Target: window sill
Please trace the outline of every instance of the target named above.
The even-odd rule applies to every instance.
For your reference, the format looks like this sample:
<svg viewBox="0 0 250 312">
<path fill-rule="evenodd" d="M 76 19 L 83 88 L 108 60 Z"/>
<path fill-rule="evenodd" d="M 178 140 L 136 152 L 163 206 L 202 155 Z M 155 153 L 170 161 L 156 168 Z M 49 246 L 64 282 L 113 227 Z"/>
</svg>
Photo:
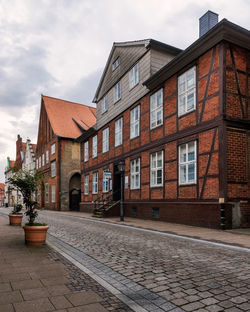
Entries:
<svg viewBox="0 0 250 312">
<path fill-rule="evenodd" d="M 115 145 L 115 148 L 118 148 L 122 146 L 123 144 L 122 143 L 118 145 Z"/>
<path fill-rule="evenodd" d="M 159 185 L 150 185 L 150 188 L 155 188 L 153 189 L 158 188 L 163 188 L 163 184 Z"/>
<path fill-rule="evenodd" d="M 139 138 L 140 135 L 138 135 L 136 136 L 131 138 L 130 136 L 130 139 L 131 141 L 136 139 Z"/>
<path fill-rule="evenodd" d="M 179 187 L 183 187 L 184 185 L 184 187 L 189 186 L 195 186 L 198 184 L 195 182 L 191 182 L 189 183 L 185 183 L 179 184 Z"/>
<path fill-rule="evenodd" d="M 136 188 L 130 188 L 130 191 L 136 191 L 140 190 L 140 187 Z"/>
<path fill-rule="evenodd" d="M 120 101 L 121 101 L 121 98 L 117 99 L 116 102 L 115 100 L 113 104 L 115 105 L 116 104 Z"/>
<path fill-rule="evenodd" d="M 135 85 L 130 88 L 129 86 L 129 92 L 133 90 L 135 87 L 139 85 L 139 80 Z"/>
<path fill-rule="evenodd" d="M 163 126 L 163 123 L 154 127 L 150 127 L 150 130 L 153 130 L 159 128 Z"/>
</svg>

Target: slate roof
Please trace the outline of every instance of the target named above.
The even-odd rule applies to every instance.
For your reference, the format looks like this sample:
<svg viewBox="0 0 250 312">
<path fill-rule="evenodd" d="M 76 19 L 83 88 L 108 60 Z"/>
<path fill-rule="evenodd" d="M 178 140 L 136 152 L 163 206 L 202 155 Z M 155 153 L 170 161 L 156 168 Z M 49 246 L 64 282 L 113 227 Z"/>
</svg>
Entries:
<svg viewBox="0 0 250 312">
<path fill-rule="evenodd" d="M 60 99 L 42 95 L 42 100 L 44 104 L 51 126 L 55 135 L 66 138 L 72 138 L 74 139 L 78 137 L 85 131 L 92 127 L 96 122 L 96 108 Z"/>
</svg>

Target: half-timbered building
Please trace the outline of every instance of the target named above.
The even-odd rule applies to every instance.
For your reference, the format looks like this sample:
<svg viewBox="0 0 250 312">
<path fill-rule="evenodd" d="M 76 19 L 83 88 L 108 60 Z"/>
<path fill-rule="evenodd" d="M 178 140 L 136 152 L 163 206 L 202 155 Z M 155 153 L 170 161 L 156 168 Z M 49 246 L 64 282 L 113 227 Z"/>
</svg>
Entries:
<svg viewBox="0 0 250 312">
<path fill-rule="evenodd" d="M 160 53 L 165 55 L 166 64 L 156 71 L 148 70 L 148 77 L 136 73 L 141 70 L 141 64 L 146 54 L 142 57 L 129 62 L 123 56 L 124 49 L 113 49 L 108 61 L 94 100 L 97 104 L 97 125 L 79 138 L 81 142 L 81 155 L 82 195 L 81 210 L 98 212 L 106 215 L 119 214 L 120 194 L 124 193 L 125 216 L 157 219 L 186 224 L 217 228 L 227 228 L 250 225 L 250 107 L 249 103 L 250 83 L 250 32 L 224 19 L 217 24 L 217 15 L 209 11 L 200 20 L 200 38 L 183 51 L 161 49 Z M 124 160 L 125 166 L 124 181 L 117 167 L 120 160 Z M 151 69 L 153 55 L 145 67 Z M 114 73 L 119 68 L 120 73 Z"/>
</svg>

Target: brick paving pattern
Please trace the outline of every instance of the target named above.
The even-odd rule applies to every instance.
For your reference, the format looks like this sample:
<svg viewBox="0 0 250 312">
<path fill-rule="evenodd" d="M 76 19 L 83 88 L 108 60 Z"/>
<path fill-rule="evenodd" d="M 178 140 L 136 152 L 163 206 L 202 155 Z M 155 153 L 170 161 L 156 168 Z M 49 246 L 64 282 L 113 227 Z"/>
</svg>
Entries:
<svg viewBox="0 0 250 312">
<path fill-rule="evenodd" d="M 60 255 L 46 246 L 38 247 L 27 247 L 24 243 L 24 234 L 22 228 L 18 227 L 10 227 L 6 218 L 0 217 L 0 312 L 41 312 L 52 311 L 63 312 L 76 312 L 80 311 L 99 312 L 111 311 L 128 312 L 132 310 L 101 286 Z"/>
<path fill-rule="evenodd" d="M 149 311 L 154 311 L 150 305 L 156 299 L 160 311 L 246 311 L 250 311 L 250 252 L 243 252 L 176 238 L 163 236 L 158 233 L 153 233 L 138 231 L 134 229 L 123 227 L 118 227 L 113 224 L 98 223 L 87 220 L 72 217 L 59 213 L 41 212 L 39 218 L 50 225 L 49 233 L 64 244 L 71 246 L 77 251 L 94 260 L 101 269 L 106 268 L 113 271 L 99 276 L 109 276 L 110 284 L 115 283 L 114 279 L 122 278 L 127 292 L 130 287 L 133 294 L 133 287 L 140 286 L 146 300 L 140 304 Z M 76 273 L 69 273 L 72 278 L 67 285 L 74 291 L 80 290 L 91 291 L 84 282 L 89 277 L 73 266 Z M 230 233 L 225 233 L 226 243 L 233 237 L 235 245 L 240 245 L 248 247 L 248 241 L 245 237 L 235 236 Z M 224 232 L 210 230 L 206 232 L 201 229 L 200 233 L 216 238 L 217 233 L 220 242 Z M 111 295 L 108 301 L 109 306 L 101 305 L 107 309 L 118 311 L 118 307 L 114 308 L 117 298 Z M 7 293 L 8 286 L 3 279 L 1 287 Z M 55 253 L 61 263 L 65 259 Z M 84 277 L 81 281 L 77 279 L 82 273 Z M 102 291 L 106 291 L 94 281 L 95 287 L 101 287 Z M 120 309 L 125 309 L 121 303 Z M 50 306 L 46 303 L 49 311 Z M 191 228 L 192 233 L 196 232 Z"/>
</svg>

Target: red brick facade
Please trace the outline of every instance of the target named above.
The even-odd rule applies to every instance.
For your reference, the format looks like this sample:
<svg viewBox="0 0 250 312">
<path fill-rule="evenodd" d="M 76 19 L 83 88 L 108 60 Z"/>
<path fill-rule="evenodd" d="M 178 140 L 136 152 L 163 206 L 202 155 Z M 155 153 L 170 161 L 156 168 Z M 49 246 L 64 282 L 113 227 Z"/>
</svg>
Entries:
<svg viewBox="0 0 250 312">
<path fill-rule="evenodd" d="M 139 217 L 146 218 L 152 218 L 153 209 L 158 207 L 160 220 L 218 228 L 221 224 L 221 202 L 225 209 L 226 227 L 232 228 L 235 210 L 240 205 L 241 226 L 250 226 L 250 136 L 249 123 L 250 111 L 249 107 L 250 77 L 250 54 L 249 50 L 224 42 L 219 42 L 166 80 L 127 110 L 121 113 L 116 119 L 111 121 L 96 133 L 98 137 L 98 154 L 96 158 L 92 159 L 92 137 L 88 137 L 89 147 L 89 161 L 84 161 L 84 141 L 81 145 L 82 199 L 81 210 L 93 208 L 93 201 L 102 195 L 102 188 L 103 170 L 107 169 L 113 173 L 112 179 L 114 183 L 114 166 L 121 158 L 125 160 L 125 183 L 128 178 L 128 183 L 124 190 L 125 212 L 127 216 L 135 214 Z M 194 110 L 181 116 L 178 115 L 178 77 L 194 66 L 196 73 L 196 106 Z M 196 180 L 193 184 L 180 185 L 179 146 L 189 142 L 196 142 Z M 150 129 L 150 96 L 161 88 L 163 88 L 164 99 L 163 104 L 163 124 L 154 129 Z M 157 151 L 163 151 L 163 158 L 164 162 L 162 187 L 150 187 L 150 155 Z M 134 139 L 130 139 L 130 110 L 140 104 L 140 136 Z M 140 158 L 140 188 L 135 190 L 130 189 L 131 160 Z M 115 147 L 115 121 L 123 117 L 123 141 L 121 146 Z M 102 154 L 102 130 L 109 126 L 109 151 Z M 92 194 L 92 179 L 94 171 L 99 173 L 98 194 Z M 89 190 L 88 195 L 84 195 L 84 178 L 89 175 Z M 112 194 L 113 190 L 108 193 Z"/>
</svg>

